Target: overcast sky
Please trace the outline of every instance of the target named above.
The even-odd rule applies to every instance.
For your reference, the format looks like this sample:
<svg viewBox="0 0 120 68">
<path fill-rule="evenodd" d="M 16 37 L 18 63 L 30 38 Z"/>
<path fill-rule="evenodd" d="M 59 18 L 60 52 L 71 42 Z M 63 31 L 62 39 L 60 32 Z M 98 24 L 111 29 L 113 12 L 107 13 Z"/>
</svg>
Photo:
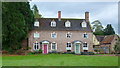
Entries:
<svg viewBox="0 0 120 68">
<path fill-rule="evenodd" d="M 39 10 L 39 12 L 43 17 L 48 18 L 56 18 L 57 16 L 57 12 L 60 11 L 61 11 L 62 15 L 62 18 L 77 18 L 84 19 L 85 13 L 87 10 L 90 14 L 90 22 L 93 22 L 95 20 L 99 20 L 102 24 L 104 27 L 108 24 L 112 24 L 113 27 L 116 32 L 118 32 L 118 2 L 30 2 L 31 7 L 35 4 L 36 4 Z"/>
</svg>

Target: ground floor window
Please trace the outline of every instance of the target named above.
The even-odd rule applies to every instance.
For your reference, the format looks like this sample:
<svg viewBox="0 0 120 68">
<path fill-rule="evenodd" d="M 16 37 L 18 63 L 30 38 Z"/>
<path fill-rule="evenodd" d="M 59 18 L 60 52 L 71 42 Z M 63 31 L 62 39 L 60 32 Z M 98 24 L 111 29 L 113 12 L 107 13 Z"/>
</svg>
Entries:
<svg viewBox="0 0 120 68">
<path fill-rule="evenodd" d="M 67 43 L 67 47 L 71 47 L 71 43 Z"/>
<path fill-rule="evenodd" d="M 87 43 L 83 43 L 83 47 L 88 47 Z"/>
<path fill-rule="evenodd" d="M 34 45 L 33 49 L 35 50 L 39 50 L 39 43 L 34 43 Z"/>
<path fill-rule="evenodd" d="M 52 43 L 51 46 L 52 51 L 53 50 L 57 50 L 57 44 L 56 43 Z"/>
<path fill-rule="evenodd" d="M 67 52 L 71 51 L 72 44 L 68 42 L 66 48 Z"/>
</svg>

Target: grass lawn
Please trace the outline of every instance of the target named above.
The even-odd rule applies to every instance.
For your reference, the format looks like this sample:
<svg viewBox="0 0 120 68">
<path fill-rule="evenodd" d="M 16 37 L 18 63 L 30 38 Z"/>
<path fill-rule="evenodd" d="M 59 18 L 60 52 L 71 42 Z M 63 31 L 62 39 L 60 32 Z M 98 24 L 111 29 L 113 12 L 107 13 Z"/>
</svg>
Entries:
<svg viewBox="0 0 120 68">
<path fill-rule="evenodd" d="M 39 55 L 35 55 L 19 56 L 3 56 L 2 59 L 2 65 L 5 66 L 118 66 L 118 57 L 116 56 L 93 56 L 81 55 L 65 54 L 50 54 L 46 55 L 40 54 Z"/>
</svg>

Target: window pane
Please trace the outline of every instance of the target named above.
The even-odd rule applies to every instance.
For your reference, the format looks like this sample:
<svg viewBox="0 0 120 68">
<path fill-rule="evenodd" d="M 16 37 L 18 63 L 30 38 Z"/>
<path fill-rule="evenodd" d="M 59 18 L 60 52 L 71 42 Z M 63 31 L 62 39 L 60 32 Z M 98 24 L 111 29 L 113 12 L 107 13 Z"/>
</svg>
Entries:
<svg viewBox="0 0 120 68">
<path fill-rule="evenodd" d="M 39 26 L 39 22 L 37 20 L 34 24 L 34 26 L 40 27 Z"/>
<path fill-rule="evenodd" d="M 68 39 L 69 38 L 71 37 L 71 33 L 68 33 L 66 34 Z"/>
<path fill-rule="evenodd" d="M 87 43 L 83 43 L 83 47 L 87 47 Z"/>
<path fill-rule="evenodd" d="M 40 46 L 36 45 L 37 47 L 35 48 L 39 49 L 39 47 Z"/>
<path fill-rule="evenodd" d="M 84 34 L 84 38 L 88 38 L 88 35 L 86 34 Z"/>
<path fill-rule="evenodd" d="M 56 38 L 56 33 L 53 33 L 52 36 L 52 38 Z"/>
<path fill-rule="evenodd" d="M 52 49 L 56 49 L 56 43 L 52 43 Z"/>
<path fill-rule="evenodd" d="M 36 45 L 34 45 L 34 49 L 36 50 Z"/>
<path fill-rule="evenodd" d="M 67 43 L 67 47 L 71 47 L 71 43 Z"/>
<path fill-rule="evenodd" d="M 34 33 L 34 38 L 39 38 L 39 33 Z"/>
</svg>

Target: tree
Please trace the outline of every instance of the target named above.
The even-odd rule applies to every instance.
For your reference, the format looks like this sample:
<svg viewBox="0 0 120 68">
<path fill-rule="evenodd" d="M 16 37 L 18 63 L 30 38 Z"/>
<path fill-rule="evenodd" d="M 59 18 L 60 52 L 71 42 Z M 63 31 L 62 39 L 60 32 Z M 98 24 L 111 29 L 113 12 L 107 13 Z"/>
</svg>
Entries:
<svg viewBox="0 0 120 68">
<path fill-rule="evenodd" d="M 104 35 L 103 28 L 103 27 L 100 21 L 98 20 L 96 20 L 92 22 L 93 28 L 92 26 L 93 32 L 96 36 L 97 35 Z"/>
<path fill-rule="evenodd" d="M 32 8 L 33 9 L 34 17 L 35 18 L 41 18 L 42 16 L 43 15 L 39 14 L 39 11 L 36 5 L 34 4 Z"/>
<path fill-rule="evenodd" d="M 120 37 L 118 35 L 118 41 L 116 41 L 114 48 L 116 54 L 120 53 Z"/>
<path fill-rule="evenodd" d="M 27 38 L 28 32 L 30 30 L 31 30 L 34 20 L 34 16 L 31 9 L 30 10 L 30 6 L 28 2 L 3 2 L 2 5 L 2 22 L 3 20 L 2 27 L 2 45 L 3 45 L 2 49 L 7 50 L 13 50 L 20 49 L 21 47 L 21 42 L 22 40 Z"/>
<path fill-rule="evenodd" d="M 111 25 L 112 24 L 107 24 L 106 28 L 104 30 L 104 34 L 107 35 L 111 35 L 115 34 L 115 32 Z"/>
</svg>

